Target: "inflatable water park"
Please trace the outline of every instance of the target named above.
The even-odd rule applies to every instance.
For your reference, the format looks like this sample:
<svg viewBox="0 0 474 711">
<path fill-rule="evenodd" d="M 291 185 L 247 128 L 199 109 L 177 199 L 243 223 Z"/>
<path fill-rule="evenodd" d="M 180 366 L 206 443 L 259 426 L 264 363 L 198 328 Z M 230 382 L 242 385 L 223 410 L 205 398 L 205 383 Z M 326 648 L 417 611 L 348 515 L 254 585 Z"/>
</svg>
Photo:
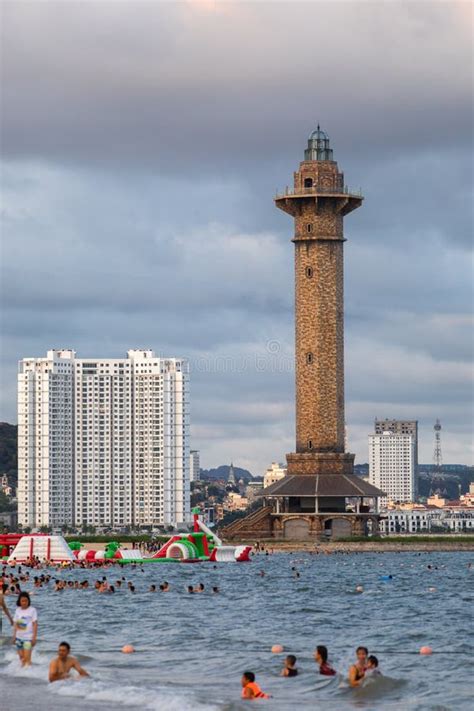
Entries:
<svg viewBox="0 0 474 711">
<path fill-rule="evenodd" d="M 193 532 L 173 534 L 159 550 L 149 555 L 145 555 L 138 549 L 122 548 L 118 541 L 109 541 L 101 551 L 88 549 L 79 541 L 68 543 L 61 535 L 35 534 L 8 534 L 0 535 L 0 558 L 9 564 L 26 563 L 36 559 L 53 563 L 78 563 L 87 562 L 96 563 L 107 562 L 143 564 L 150 563 L 246 562 L 250 560 L 251 545 L 225 546 L 222 541 L 200 518 L 199 509 L 193 509 Z"/>
</svg>

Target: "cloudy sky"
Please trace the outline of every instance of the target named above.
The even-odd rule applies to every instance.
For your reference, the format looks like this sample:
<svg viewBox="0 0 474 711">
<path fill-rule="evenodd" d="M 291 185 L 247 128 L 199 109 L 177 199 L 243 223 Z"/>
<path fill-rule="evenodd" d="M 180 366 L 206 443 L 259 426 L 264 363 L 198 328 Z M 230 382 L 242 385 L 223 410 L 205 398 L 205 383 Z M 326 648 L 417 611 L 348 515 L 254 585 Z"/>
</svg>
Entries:
<svg viewBox="0 0 474 711">
<path fill-rule="evenodd" d="M 329 133 L 335 156 L 350 185 L 364 188 L 365 205 L 346 219 L 346 412 L 349 446 L 360 462 L 367 461 L 367 437 L 375 416 L 420 419 L 420 461 L 432 462 L 434 420 L 441 418 L 445 462 L 473 463 L 472 364 L 473 349 L 472 230 L 472 58 L 470 2 L 405 1 L 349 2 L 3 2 L 2 76 L 2 353 L 1 420 L 15 422 L 16 361 L 23 356 L 42 356 L 49 347 L 74 347 L 80 356 L 119 357 L 132 347 L 153 347 L 159 354 L 189 357 L 192 368 L 192 446 L 199 449 L 204 468 L 232 461 L 256 474 L 294 448 L 293 323 L 293 252 L 291 219 L 272 205 L 275 189 L 290 184 L 310 132 L 318 122 Z"/>
</svg>

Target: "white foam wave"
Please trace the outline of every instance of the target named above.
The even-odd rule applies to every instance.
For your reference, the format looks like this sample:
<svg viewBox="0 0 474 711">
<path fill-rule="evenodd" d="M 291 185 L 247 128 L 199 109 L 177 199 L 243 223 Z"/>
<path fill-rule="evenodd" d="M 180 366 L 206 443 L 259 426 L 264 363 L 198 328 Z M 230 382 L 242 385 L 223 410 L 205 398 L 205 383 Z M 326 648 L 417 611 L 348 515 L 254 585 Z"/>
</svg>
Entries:
<svg viewBox="0 0 474 711">
<path fill-rule="evenodd" d="M 26 678 L 39 679 L 46 681 L 48 677 L 48 673 L 49 659 L 45 654 L 33 653 L 32 664 L 27 667 L 22 667 L 15 649 L 13 647 L 5 652 L 4 659 L 7 663 L 2 669 L 2 673 L 12 676 Z"/>
<path fill-rule="evenodd" d="M 90 679 L 81 679 L 71 684 L 70 680 L 56 683 L 50 687 L 51 692 L 60 696 L 73 697 L 81 697 L 89 701 L 107 702 L 126 707 L 147 709 L 147 711 L 189 711 L 196 709 L 203 711 L 214 711 L 219 707 L 205 703 L 200 703 L 193 697 L 180 694 L 170 689 L 160 689 L 154 690 L 122 685 L 114 687 L 99 681 Z"/>
</svg>

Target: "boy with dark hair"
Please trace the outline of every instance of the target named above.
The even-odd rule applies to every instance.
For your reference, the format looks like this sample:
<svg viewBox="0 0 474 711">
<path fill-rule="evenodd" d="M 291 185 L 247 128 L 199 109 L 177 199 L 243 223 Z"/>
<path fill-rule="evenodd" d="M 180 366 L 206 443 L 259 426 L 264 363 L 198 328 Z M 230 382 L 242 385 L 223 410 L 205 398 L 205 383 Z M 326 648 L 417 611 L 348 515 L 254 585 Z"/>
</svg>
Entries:
<svg viewBox="0 0 474 711">
<path fill-rule="evenodd" d="M 245 671 L 242 676 L 241 680 L 242 692 L 242 699 L 270 698 L 269 696 L 261 690 L 259 686 L 255 681 L 255 674 L 250 671 Z"/>
<path fill-rule="evenodd" d="M 290 677 L 294 677 L 298 675 L 298 670 L 295 666 L 296 662 L 296 657 L 293 655 L 288 655 L 285 660 L 284 665 L 285 665 L 280 674 L 281 676 Z"/>
<path fill-rule="evenodd" d="M 364 676 L 379 676 L 382 674 L 378 668 L 378 659 L 375 655 L 370 655 L 367 659 L 367 668 Z"/>
</svg>

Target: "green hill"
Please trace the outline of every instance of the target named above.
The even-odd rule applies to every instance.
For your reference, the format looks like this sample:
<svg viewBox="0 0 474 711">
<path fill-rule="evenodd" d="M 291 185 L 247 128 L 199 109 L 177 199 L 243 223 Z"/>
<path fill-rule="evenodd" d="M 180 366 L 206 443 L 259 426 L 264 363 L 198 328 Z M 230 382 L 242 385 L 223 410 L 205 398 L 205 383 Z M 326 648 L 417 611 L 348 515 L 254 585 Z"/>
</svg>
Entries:
<svg viewBox="0 0 474 711">
<path fill-rule="evenodd" d="M 10 485 L 16 488 L 18 475 L 17 466 L 17 426 L 4 422 L 0 422 L 0 474 L 8 474 Z"/>
</svg>

